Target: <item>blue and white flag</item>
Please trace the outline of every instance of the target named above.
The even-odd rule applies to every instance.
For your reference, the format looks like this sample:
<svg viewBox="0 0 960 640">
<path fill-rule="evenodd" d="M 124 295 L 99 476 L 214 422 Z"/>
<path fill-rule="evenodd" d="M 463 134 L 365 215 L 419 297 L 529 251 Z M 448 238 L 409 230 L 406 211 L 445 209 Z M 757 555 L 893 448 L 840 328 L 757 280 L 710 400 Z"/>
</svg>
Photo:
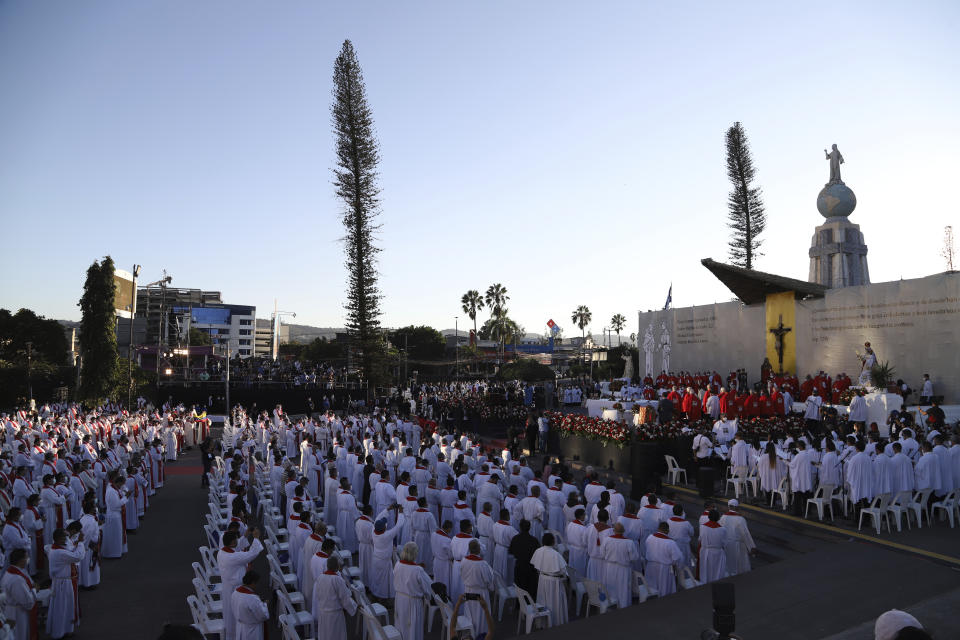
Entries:
<svg viewBox="0 0 960 640">
<path fill-rule="evenodd" d="M 668 295 L 666 299 L 666 302 L 664 306 L 664 310 L 670 309 L 669 308 L 672 302 L 672 282 L 668 291 Z"/>
</svg>

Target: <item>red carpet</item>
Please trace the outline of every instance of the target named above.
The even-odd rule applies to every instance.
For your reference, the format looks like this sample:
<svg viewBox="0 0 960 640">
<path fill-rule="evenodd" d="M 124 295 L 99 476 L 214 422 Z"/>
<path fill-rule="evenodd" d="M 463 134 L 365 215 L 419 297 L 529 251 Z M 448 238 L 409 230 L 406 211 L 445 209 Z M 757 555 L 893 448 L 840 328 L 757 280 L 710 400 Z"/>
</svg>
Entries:
<svg viewBox="0 0 960 640">
<path fill-rule="evenodd" d="M 194 475 L 199 476 L 202 471 L 202 465 L 184 465 L 182 466 L 176 463 L 167 463 L 164 468 L 165 475 Z"/>
</svg>

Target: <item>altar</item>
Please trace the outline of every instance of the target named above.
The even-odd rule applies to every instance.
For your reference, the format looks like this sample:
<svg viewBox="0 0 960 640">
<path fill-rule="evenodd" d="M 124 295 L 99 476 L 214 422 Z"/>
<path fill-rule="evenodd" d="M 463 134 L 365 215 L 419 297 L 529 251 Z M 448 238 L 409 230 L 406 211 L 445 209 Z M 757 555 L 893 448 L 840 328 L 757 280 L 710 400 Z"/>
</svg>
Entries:
<svg viewBox="0 0 960 640">
<path fill-rule="evenodd" d="M 635 407 L 656 407 L 656 401 L 639 400 L 635 402 L 628 401 L 624 402 L 608 399 L 589 399 L 585 402 L 589 417 L 599 417 L 604 416 L 604 411 L 609 410 L 614 411 L 614 404 L 619 404 L 623 407 L 623 411 L 633 411 Z"/>
</svg>

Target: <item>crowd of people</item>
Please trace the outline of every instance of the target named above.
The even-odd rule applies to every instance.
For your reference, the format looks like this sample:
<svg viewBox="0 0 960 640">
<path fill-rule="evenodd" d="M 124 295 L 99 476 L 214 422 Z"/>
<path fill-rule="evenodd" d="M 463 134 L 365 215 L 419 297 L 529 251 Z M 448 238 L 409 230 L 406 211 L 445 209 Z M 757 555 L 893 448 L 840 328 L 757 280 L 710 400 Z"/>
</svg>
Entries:
<svg viewBox="0 0 960 640">
<path fill-rule="evenodd" d="M 2 447 L 0 451 L 0 508 L 5 516 L 2 528 L 3 573 L 0 582 L 1 618 L 0 639 L 35 640 L 42 628 L 50 638 L 58 639 L 75 633 L 81 624 L 81 590 L 95 589 L 100 582 L 103 560 L 121 558 L 128 550 L 127 534 L 139 528 L 153 497 L 164 486 L 165 464 L 176 459 L 181 448 L 196 438 L 203 422 L 169 410 L 128 413 L 111 404 L 88 412 L 73 404 L 46 404 L 34 410 L 0 416 Z"/>
<path fill-rule="evenodd" d="M 505 450 L 488 450 L 476 437 L 448 432 L 425 419 L 410 421 L 386 413 L 345 416 L 331 414 L 292 420 L 278 407 L 269 415 L 249 416 L 237 409 L 224 433 L 224 463 L 210 480 L 231 515 L 217 557 L 223 584 L 226 638 L 258 639 L 266 611 L 245 597 L 260 576 L 244 573 L 248 564 L 265 551 L 282 572 L 290 571 L 312 617 L 316 638 L 347 639 L 345 618 L 375 602 L 387 605 L 403 640 L 422 639 L 428 603 L 446 607 L 469 620 L 473 638 L 488 630 L 492 621 L 490 597 L 503 585 L 514 585 L 544 607 L 553 626 L 568 621 L 573 603 L 567 602 L 567 582 L 592 584 L 605 601 L 623 608 L 646 598 L 637 585 L 646 584 L 649 594 L 669 595 L 682 585 L 700 584 L 749 570 L 754 543 L 735 500 L 726 511 L 710 501 L 694 520 L 669 496 L 646 495 L 636 504 L 620 493 L 612 480 L 602 484 L 591 468 L 579 481 L 563 463 L 546 464 L 534 470 L 527 459 Z M 263 535 L 249 513 L 264 512 Z M 285 528 L 287 555 L 277 545 Z M 250 503 L 253 497 L 272 506 Z"/>
</svg>

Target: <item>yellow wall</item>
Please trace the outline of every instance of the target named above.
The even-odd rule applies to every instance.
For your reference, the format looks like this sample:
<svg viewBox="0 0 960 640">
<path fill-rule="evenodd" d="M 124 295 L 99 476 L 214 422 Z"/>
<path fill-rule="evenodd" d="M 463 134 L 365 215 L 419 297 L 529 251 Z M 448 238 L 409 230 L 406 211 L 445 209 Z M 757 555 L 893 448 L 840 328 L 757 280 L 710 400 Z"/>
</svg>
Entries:
<svg viewBox="0 0 960 640">
<path fill-rule="evenodd" d="M 775 335 L 770 333 L 770 329 L 778 326 L 781 314 L 784 328 L 791 328 L 789 332 L 784 335 L 784 346 L 783 371 L 789 373 L 796 373 L 796 332 L 797 334 L 795 307 L 795 297 L 794 292 L 785 292 L 781 293 L 768 294 L 765 301 L 766 317 L 766 355 L 773 367 L 775 373 L 778 368 L 778 355 L 775 348 Z"/>
</svg>

